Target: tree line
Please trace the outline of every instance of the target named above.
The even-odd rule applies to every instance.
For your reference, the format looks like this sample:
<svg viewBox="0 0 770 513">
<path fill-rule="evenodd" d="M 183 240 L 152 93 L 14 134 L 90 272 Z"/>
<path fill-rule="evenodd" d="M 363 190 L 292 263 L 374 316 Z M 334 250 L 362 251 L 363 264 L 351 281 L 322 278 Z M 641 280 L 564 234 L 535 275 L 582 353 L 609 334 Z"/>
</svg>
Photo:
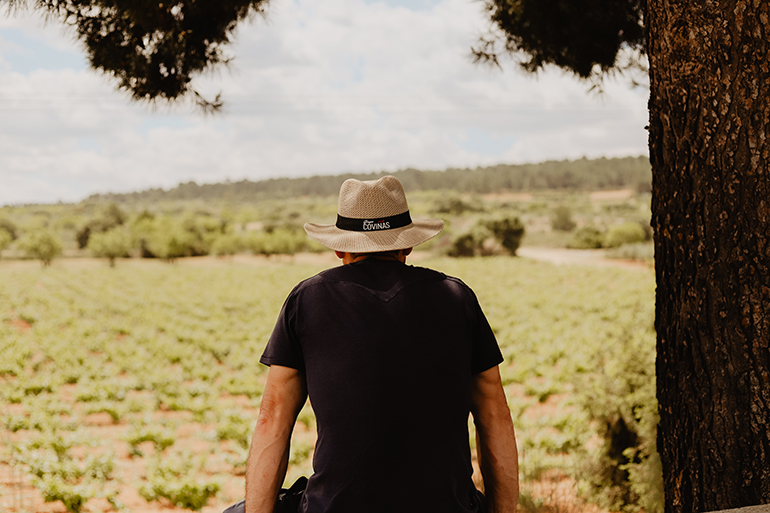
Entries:
<svg viewBox="0 0 770 513">
<path fill-rule="evenodd" d="M 648 157 L 634 157 L 567 160 L 518 165 L 502 164 L 472 169 L 468 168 L 449 168 L 443 171 L 420 170 L 410 168 L 394 172 L 356 173 L 298 178 L 279 178 L 257 181 L 244 180 L 211 184 L 183 183 L 169 190 L 157 188 L 122 194 L 111 193 L 92 195 L 88 200 L 134 203 L 153 202 L 169 200 L 201 200 L 222 199 L 230 201 L 250 201 L 262 197 L 331 196 L 337 195 L 341 183 L 346 179 L 373 180 L 390 173 L 397 177 L 408 191 L 451 190 L 463 193 L 488 193 L 504 191 L 531 191 L 555 189 L 594 190 L 628 188 L 648 192 L 651 188 L 651 171 Z"/>
</svg>

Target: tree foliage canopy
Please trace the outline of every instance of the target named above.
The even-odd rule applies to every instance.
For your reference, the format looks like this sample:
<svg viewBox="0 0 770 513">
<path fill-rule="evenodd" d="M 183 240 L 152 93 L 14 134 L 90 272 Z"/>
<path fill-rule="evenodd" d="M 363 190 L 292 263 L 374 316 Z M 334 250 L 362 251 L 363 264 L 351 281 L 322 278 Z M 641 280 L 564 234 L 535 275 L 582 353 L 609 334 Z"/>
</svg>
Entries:
<svg viewBox="0 0 770 513">
<path fill-rule="evenodd" d="M 204 107 L 217 108 L 220 104 L 218 96 L 213 102 L 205 100 L 191 88 L 191 76 L 230 61 L 225 50 L 239 21 L 263 11 L 269 0 L 227 0 L 205 1 L 175 0 L 164 2 L 145 0 L 34 0 L 34 8 L 45 13 L 48 17 L 73 27 L 79 40 L 84 46 L 91 67 L 115 78 L 119 88 L 129 92 L 134 99 L 143 101 L 174 100 L 190 93 L 196 96 L 198 103 Z M 0 0 L 11 8 L 26 7 L 30 0 Z"/>
<path fill-rule="evenodd" d="M 554 64 L 583 78 L 591 77 L 597 66 L 602 73 L 623 67 L 617 63 L 618 52 L 625 47 L 643 51 L 644 43 L 643 11 L 645 3 L 641 0 L 582 0 L 578 2 L 567 0 L 486 0 L 485 4 L 494 28 L 493 32 L 482 38 L 473 51 L 475 59 L 499 65 L 498 58 L 499 53 L 522 53 L 526 56 L 521 65 L 528 71 L 533 73 L 548 64 Z"/>
<path fill-rule="evenodd" d="M 43 266 L 46 267 L 50 265 L 53 259 L 62 254 L 62 243 L 59 237 L 51 231 L 47 229 L 39 229 L 29 232 L 19 241 L 19 248 L 28 258 L 40 260 Z"/>
</svg>

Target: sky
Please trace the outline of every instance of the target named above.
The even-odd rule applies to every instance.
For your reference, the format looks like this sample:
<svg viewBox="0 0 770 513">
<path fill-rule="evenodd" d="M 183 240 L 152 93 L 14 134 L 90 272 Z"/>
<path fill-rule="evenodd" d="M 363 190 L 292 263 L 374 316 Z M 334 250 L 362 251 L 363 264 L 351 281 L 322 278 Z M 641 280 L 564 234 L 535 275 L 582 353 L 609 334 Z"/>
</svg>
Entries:
<svg viewBox="0 0 770 513">
<path fill-rule="evenodd" d="M 555 68 L 529 76 L 512 60 L 503 62 L 503 70 L 472 63 L 470 48 L 488 26 L 480 0 L 272 0 L 266 16 L 239 25 L 232 48 L 233 66 L 195 79 L 194 88 L 210 99 L 220 92 L 226 104 L 222 114 L 206 117 L 190 103 L 154 107 L 130 101 L 107 76 L 92 71 L 72 34 L 31 12 L 9 16 L 0 12 L 0 204 L 75 202 L 95 193 L 136 191 L 155 187 L 170 188 L 187 181 L 202 183 L 359 172 L 392 171 L 409 167 L 434 170 L 567 159 L 647 155 L 647 89 L 631 86 L 627 78 L 607 80 L 602 95 L 589 91 L 590 86 Z"/>
</svg>

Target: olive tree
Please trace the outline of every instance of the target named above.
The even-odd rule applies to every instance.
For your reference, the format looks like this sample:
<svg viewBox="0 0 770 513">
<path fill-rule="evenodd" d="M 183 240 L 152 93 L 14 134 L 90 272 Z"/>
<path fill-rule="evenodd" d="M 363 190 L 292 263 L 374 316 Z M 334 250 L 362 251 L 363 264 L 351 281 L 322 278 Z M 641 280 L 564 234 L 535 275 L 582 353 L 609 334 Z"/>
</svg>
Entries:
<svg viewBox="0 0 770 513">
<path fill-rule="evenodd" d="M 28 258 L 40 260 L 43 267 L 50 266 L 53 259 L 61 255 L 63 248 L 61 239 L 50 230 L 43 228 L 38 228 L 30 231 L 23 235 L 18 243 L 18 247 L 24 254 Z"/>
</svg>

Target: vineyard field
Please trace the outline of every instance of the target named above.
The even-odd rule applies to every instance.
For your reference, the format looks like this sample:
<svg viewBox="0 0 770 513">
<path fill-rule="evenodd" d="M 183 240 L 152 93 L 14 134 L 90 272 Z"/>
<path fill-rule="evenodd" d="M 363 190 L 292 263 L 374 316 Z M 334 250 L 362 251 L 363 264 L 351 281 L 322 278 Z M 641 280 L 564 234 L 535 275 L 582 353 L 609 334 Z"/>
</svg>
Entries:
<svg viewBox="0 0 770 513">
<path fill-rule="evenodd" d="M 333 264 L 333 260 L 269 259 L 254 257 L 260 265 L 235 260 L 193 265 L 190 258 L 171 264 L 133 259 L 110 268 L 102 262 L 42 267 L 0 262 L 0 510 L 7 512 L 122 511 L 148 512 L 187 509 L 213 513 L 242 498 L 246 455 L 267 371 L 258 361 L 285 297 L 297 282 Z M 475 290 L 506 357 L 500 369 L 517 431 L 521 463 L 523 510 L 535 511 L 567 494 L 575 511 L 595 511 L 599 508 L 576 497 L 597 485 L 574 478 L 599 459 L 603 426 L 617 417 L 638 434 L 640 451 L 626 469 L 631 478 L 650 469 L 656 453 L 643 444 L 654 438 L 654 276 L 651 270 L 554 265 L 518 257 L 459 258 L 425 257 L 417 262 L 460 278 Z M 301 413 L 293 438 L 287 482 L 311 473 L 315 420 L 308 404 Z M 635 495 L 654 502 L 655 491 L 632 486 Z M 619 507 L 615 492 L 607 492 L 603 508 Z"/>
</svg>

